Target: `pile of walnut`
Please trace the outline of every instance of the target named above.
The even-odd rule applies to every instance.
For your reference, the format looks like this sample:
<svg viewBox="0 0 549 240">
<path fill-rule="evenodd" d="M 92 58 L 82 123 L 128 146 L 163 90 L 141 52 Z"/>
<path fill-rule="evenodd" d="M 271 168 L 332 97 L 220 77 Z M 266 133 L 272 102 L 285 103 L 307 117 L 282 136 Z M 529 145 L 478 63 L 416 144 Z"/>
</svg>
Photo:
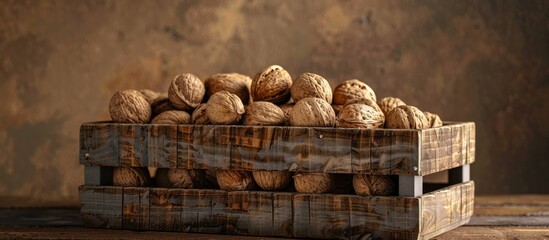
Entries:
<svg viewBox="0 0 549 240">
<path fill-rule="evenodd" d="M 387 97 L 377 100 L 375 92 L 365 83 L 355 79 L 342 82 L 332 91 L 328 81 L 322 76 L 312 73 L 303 73 L 293 80 L 288 72 L 280 66 L 273 65 L 256 74 L 253 78 L 237 73 L 216 74 L 202 81 L 195 75 L 186 73 L 175 76 L 171 82 L 167 94 L 158 93 L 150 90 L 126 90 L 117 92 L 110 100 L 109 111 L 113 121 L 122 123 L 183 124 L 207 124 L 230 125 L 236 124 L 266 126 L 288 125 L 293 126 L 326 127 L 417 129 L 441 126 L 442 122 L 439 116 L 408 105 L 399 98 Z M 147 168 L 137 168 L 119 167 L 114 170 L 113 184 L 117 186 L 154 186 L 172 188 L 218 188 L 231 191 L 250 190 L 258 187 L 270 191 L 295 191 L 305 193 L 348 193 L 353 191 L 359 195 L 395 195 L 397 187 L 395 176 L 357 174 L 353 175 L 321 173 L 293 173 L 289 171 L 192 170 L 182 169 L 158 169 L 153 179 Z"/>
</svg>

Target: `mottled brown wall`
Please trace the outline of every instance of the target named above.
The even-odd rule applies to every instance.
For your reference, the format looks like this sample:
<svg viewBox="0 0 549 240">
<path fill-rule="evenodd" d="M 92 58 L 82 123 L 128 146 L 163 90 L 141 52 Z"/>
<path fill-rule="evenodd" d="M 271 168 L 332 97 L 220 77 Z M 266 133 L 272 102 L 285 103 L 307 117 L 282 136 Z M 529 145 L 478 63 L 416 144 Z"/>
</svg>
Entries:
<svg viewBox="0 0 549 240">
<path fill-rule="evenodd" d="M 294 75 L 307 71 L 316 72 L 328 78 L 333 86 L 342 80 L 357 78 L 367 82 L 381 96 L 399 96 L 409 103 L 440 114 L 448 120 L 477 122 L 477 160 L 472 169 L 478 193 L 548 193 L 549 119 L 549 25 L 547 1 L 289 1 L 0 1 L 0 196 L 30 197 L 36 202 L 77 199 L 77 186 L 82 183 L 82 171 L 77 158 L 79 123 L 108 118 L 107 104 L 110 97 L 116 90 L 127 88 L 148 88 L 166 90 L 170 77 L 179 72 L 191 72 L 203 77 L 219 72 L 235 71 L 251 75 L 268 64 L 281 64 Z"/>
</svg>

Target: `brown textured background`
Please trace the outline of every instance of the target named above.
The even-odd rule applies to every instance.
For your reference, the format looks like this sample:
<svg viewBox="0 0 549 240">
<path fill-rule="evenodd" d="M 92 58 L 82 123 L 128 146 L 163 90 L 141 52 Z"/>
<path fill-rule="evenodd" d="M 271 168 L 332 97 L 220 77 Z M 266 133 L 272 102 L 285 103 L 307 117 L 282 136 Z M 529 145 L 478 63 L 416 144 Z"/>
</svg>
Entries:
<svg viewBox="0 0 549 240">
<path fill-rule="evenodd" d="M 289 1 L 0 1 L 0 197 L 0 201 L 9 204 L 49 204 L 78 202 L 77 186 L 83 182 L 83 172 L 77 160 L 79 125 L 83 122 L 109 118 L 107 106 L 111 95 L 117 90 L 128 88 L 148 88 L 165 91 L 172 76 L 181 72 L 192 72 L 203 78 L 218 72 L 239 72 L 251 75 L 269 64 L 280 64 L 294 76 L 305 71 L 317 72 L 329 79 L 333 87 L 342 80 L 357 78 L 367 82 L 380 96 L 398 96 L 421 109 L 439 113 L 447 120 L 477 122 L 477 160 L 471 169 L 479 194 L 508 193 L 548 193 L 549 141 L 549 9 L 547 1 Z"/>
</svg>

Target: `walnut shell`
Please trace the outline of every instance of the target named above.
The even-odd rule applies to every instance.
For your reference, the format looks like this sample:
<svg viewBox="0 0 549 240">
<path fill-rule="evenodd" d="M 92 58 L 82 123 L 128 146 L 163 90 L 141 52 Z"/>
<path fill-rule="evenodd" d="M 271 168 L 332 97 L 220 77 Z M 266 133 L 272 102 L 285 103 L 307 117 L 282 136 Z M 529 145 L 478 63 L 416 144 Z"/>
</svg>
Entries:
<svg viewBox="0 0 549 240">
<path fill-rule="evenodd" d="M 260 188 L 264 190 L 270 191 L 274 191 L 281 190 L 287 187 L 291 180 L 292 174 L 290 171 L 284 170 L 279 171 L 253 171 L 252 173 L 255 181 Z"/>
<path fill-rule="evenodd" d="M 360 128 L 372 129 L 375 128 L 383 127 L 385 119 L 385 117 L 382 112 L 377 110 L 372 107 L 365 104 L 356 103 L 354 104 L 348 104 L 342 109 L 338 115 L 337 127 Z"/>
<path fill-rule="evenodd" d="M 201 103 L 203 98 L 205 94 L 205 89 L 204 85 L 198 77 L 192 74 L 188 73 L 183 73 L 175 76 L 170 85 L 168 92 L 168 96 L 172 104 L 177 108 L 181 110 L 190 110 L 195 108 Z"/>
<path fill-rule="evenodd" d="M 151 185 L 151 180 L 149 170 L 145 167 L 113 167 L 113 186 L 136 187 L 142 187 Z"/>
<path fill-rule="evenodd" d="M 233 191 L 237 191 L 252 190 L 255 186 L 255 182 L 252 173 L 247 171 L 235 170 L 217 170 L 216 175 L 218 184 L 221 190 Z"/>
<path fill-rule="evenodd" d="M 148 89 L 140 89 L 139 91 L 145 98 L 149 103 L 150 104 L 151 104 L 157 99 L 161 96 L 161 93 Z"/>
<path fill-rule="evenodd" d="M 359 103 L 367 105 L 373 108 L 377 111 L 379 111 L 382 115 L 382 111 L 381 109 L 375 101 L 370 98 L 355 98 L 357 99 L 352 99 L 348 100 L 346 105 L 350 104 Z"/>
<path fill-rule="evenodd" d="M 158 168 L 155 176 L 155 180 L 156 186 L 166 188 L 179 188 L 190 189 L 194 188 L 192 177 L 187 169 L 179 169 L 171 168 L 173 169 L 163 168 Z"/>
<path fill-rule="evenodd" d="M 434 127 L 438 127 L 443 125 L 443 123 L 439 115 L 432 113 L 428 112 L 424 112 L 424 114 L 429 122 L 429 127 L 434 128 Z"/>
<path fill-rule="evenodd" d="M 243 121 L 243 125 L 269 126 L 283 125 L 285 120 L 284 116 L 284 112 L 276 105 L 270 102 L 256 101 L 247 106 Z"/>
<path fill-rule="evenodd" d="M 354 174 L 353 179 L 353 187 L 357 195 L 366 196 L 387 196 L 396 195 L 397 191 L 397 185 L 396 180 L 393 176 L 385 175 Z"/>
<path fill-rule="evenodd" d="M 252 81 L 251 88 L 251 94 L 254 101 L 264 101 L 271 102 L 275 104 L 282 104 L 287 102 L 290 98 L 290 89 L 292 85 L 292 79 L 289 73 L 280 66 L 277 65 L 273 65 L 266 68 L 262 71 L 257 73 L 254 77 Z"/>
<path fill-rule="evenodd" d="M 344 105 L 350 103 L 349 101 L 364 98 L 368 98 L 376 102 L 376 95 L 374 91 L 365 83 L 356 79 L 351 80 L 347 80 L 339 84 L 334 90 L 333 96 L 334 100 L 334 104 L 340 105 Z"/>
<path fill-rule="evenodd" d="M 174 110 L 170 110 L 172 111 L 167 111 L 163 112 L 154 118 L 152 119 L 151 123 L 154 124 L 186 124 L 190 123 L 191 116 L 186 112 L 184 111 Z"/>
<path fill-rule="evenodd" d="M 407 105 L 402 105 L 404 106 L 399 106 L 391 111 L 386 118 L 386 122 L 385 126 L 388 128 L 401 129 L 419 129 L 428 128 L 430 123 L 426 117 L 423 112 L 415 107 Z"/>
<path fill-rule="evenodd" d="M 240 99 L 237 95 L 230 93 L 226 91 L 219 91 L 211 96 L 207 103 L 206 112 L 207 116 L 213 124 L 223 124 L 228 125 L 233 124 L 237 124 L 240 120 L 242 116 L 245 112 L 245 108 Z"/>
<path fill-rule="evenodd" d="M 293 100 L 297 102 L 304 98 L 310 97 L 314 97 L 324 99 L 327 103 L 332 104 L 332 91 L 328 81 L 323 77 L 319 75 L 312 73 L 303 73 L 296 78 L 291 88 L 291 95 Z"/>
<path fill-rule="evenodd" d="M 216 92 L 224 90 L 229 92 L 235 94 L 242 100 L 243 104 L 248 104 L 250 97 L 250 91 L 252 79 L 248 76 L 237 73 L 220 73 L 212 76 L 205 80 L 204 84 L 206 88 L 206 99 L 207 99 Z"/>
<path fill-rule="evenodd" d="M 334 178 L 332 174 L 324 173 L 296 173 L 294 176 L 294 185 L 297 192 L 302 193 L 325 193 L 332 189 Z"/>
<path fill-rule="evenodd" d="M 129 89 L 130 90 L 125 90 L 116 92 L 112 97 L 109 104 L 109 112 L 113 121 L 120 123 L 148 123 L 151 117 L 152 112 L 151 110 L 151 106 L 144 96 L 140 93 L 138 91 Z"/>
<path fill-rule="evenodd" d="M 333 127 L 335 125 L 336 121 L 335 113 L 331 105 L 322 99 L 318 98 L 314 98 L 304 98 L 297 102 L 290 112 L 290 122 L 291 126 L 329 127 Z"/>
<path fill-rule="evenodd" d="M 398 106 L 407 105 L 401 99 L 393 97 L 387 97 L 380 99 L 377 103 L 384 115 L 387 117 L 388 113 Z"/>
<path fill-rule="evenodd" d="M 332 109 L 333 107 L 334 112 L 336 115 L 337 116 L 342 109 L 343 109 L 344 105 L 336 105 L 332 104 Z"/>
<path fill-rule="evenodd" d="M 173 110 L 177 110 L 177 109 L 169 100 L 169 98 L 165 97 L 159 97 L 151 104 L 152 112 L 152 116 L 153 118 L 163 112 Z"/>
<path fill-rule="evenodd" d="M 285 125 L 290 125 L 289 118 L 290 113 L 291 109 L 295 106 L 295 103 L 288 103 L 281 105 L 280 108 L 284 113 L 284 119 Z"/>
<path fill-rule="evenodd" d="M 191 122 L 194 124 L 198 124 L 202 125 L 211 124 L 211 122 L 208 117 L 206 111 L 207 107 L 207 103 L 202 103 L 204 104 L 200 104 L 192 113 L 191 118 Z"/>
</svg>

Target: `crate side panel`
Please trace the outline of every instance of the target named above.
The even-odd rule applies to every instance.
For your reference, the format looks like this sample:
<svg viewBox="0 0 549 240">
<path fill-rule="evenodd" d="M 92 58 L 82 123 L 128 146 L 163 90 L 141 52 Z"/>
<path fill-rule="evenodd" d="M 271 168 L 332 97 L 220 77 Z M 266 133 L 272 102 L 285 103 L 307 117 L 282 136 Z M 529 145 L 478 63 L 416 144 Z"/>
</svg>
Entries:
<svg viewBox="0 0 549 240">
<path fill-rule="evenodd" d="M 249 205 L 249 212 L 248 210 L 249 218 L 248 235 L 265 236 L 273 236 L 274 233 L 273 228 L 273 192 L 268 192 L 254 191 L 250 192 Z"/>
<path fill-rule="evenodd" d="M 273 223 L 272 221 L 273 228 L 273 235 L 280 237 L 288 237 L 293 236 L 293 196 L 296 193 L 280 192 L 273 192 Z"/>
<path fill-rule="evenodd" d="M 310 229 L 308 237 L 313 238 L 346 239 L 351 235 L 349 200 L 346 195 L 337 195 L 315 194 L 310 196 L 310 220 L 309 227 Z"/>
<path fill-rule="evenodd" d="M 469 207 L 472 209 L 474 202 L 474 183 L 471 181 L 465 183 L 453 185 L 424 195 L 419 198 L 422 206 L 422 219 L 421 234 L 422 238 L 429 238 L 451 230 L 469 221 L 473 211 L 468 212 Z"/>
<path fill-rule="evenodd" d="M 123 191 L 121 187 L 95 186 L 83 185 L 79 187 L 79 191 L 81 207 L 81 217 L 86 226 L 91 227 L 121 229 L 122 225 Z"/>
<path fill-rule="evenodd" d="M 177 161 L 176 165 L 178 169 L 179 168 L 192 169 L 194 165 L 195 161 L 195 155 L 202 156 L 202 154 L 195 154 L 195 150 L 200 147 L 194 145 L 194 141 L 200 141 L 196 138 L 195 140 L 194 131 L 199 131 L 200 127 L 191 125 L 177 125 Z M 198 138 L 198 136 L 195 137 Z"/>
<path fill-rule="evenodd" d="M 183 191 L 180 189 L 155 188 L 150 190 L 149 195 L 149 230 L 170 231 L 180 231 L 181 221 L 182 197 Z"/>
<path fill-rule="evenodd" d="M 79 157 L 80 163 L 84 165 L 111 166 L 119 166 L 119 148 L 118 150 L 119 133 L 117 125 L 110 123 L 90 123 L 88 124 L 83 124 L 80 128 L 80 146 Z"/>
<path fill-rule="evenodd" d="M 178 129 L 177 125 L 162 125 L 152 124 L 149 129 L 148 150 L 148 158 L 149 162 L 148 167 L 171 168 L 177 168 L 178 138 Z"/>
<path fill-rule="evenodd" d="M 148 164 L 148 137 L 149 125 L 141 124 L 119 124 L 119 152 L 120 166 L 137 167 L 146 167 Z"/>
</svg>

